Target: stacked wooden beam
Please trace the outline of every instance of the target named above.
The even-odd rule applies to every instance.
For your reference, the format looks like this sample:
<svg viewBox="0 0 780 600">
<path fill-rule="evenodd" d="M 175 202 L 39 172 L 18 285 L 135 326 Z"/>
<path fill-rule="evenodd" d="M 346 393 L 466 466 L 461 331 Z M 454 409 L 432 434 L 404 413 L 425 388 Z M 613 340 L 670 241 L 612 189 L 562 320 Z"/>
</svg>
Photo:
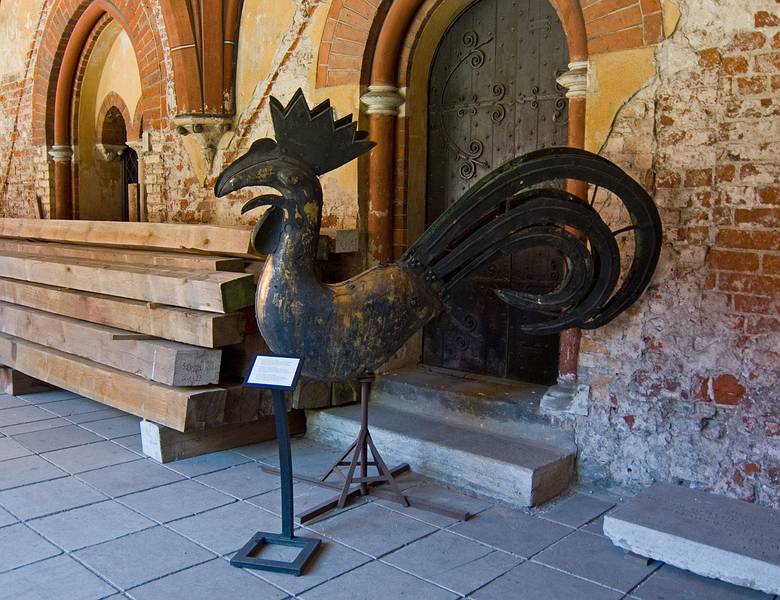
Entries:
<svg viewBox="0 0 780 600">
<path fill-rule="evenodd" d="M 258 350 L 258 334 L 252 332 L 252 312 L 245 309 L 253 304 L 255 286 L 253 274 L 262 258 L 251 253 L 249 241 L 250 229 L 192 225 L 0 219 L 0 363 L 51 385 L 67 389 L 179 432 L 202 431 L 192 439 L 204 439 L 204 429 L 230 425 L 231 436 L 246 443 L 246 434 L 238 430 L 239 424 L 255 422 L 270 413 L 270 404 L 261 392 L 241 387 L 234 367 L 222 363 Z M 267 421 L 254 429 L 269 431 Z"/>
</svg>

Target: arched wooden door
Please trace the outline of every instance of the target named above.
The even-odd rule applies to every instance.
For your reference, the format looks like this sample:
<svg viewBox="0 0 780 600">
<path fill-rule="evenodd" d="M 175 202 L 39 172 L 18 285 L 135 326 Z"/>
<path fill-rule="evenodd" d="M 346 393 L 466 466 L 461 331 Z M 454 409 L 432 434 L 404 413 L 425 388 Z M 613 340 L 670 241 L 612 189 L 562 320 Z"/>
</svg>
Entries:
<svg viewBox="0 0 780 600">
<path fill-rule="evenodd" d="M 567 103 L 564 89 L 556 84 L 556 78 L 565 71 L 569 60 L 566 40 L 560 21 L 548 0 L 481 0 L 465 11 L 448 30 L 437 49 L 429 83 L 428 150 L 426 217 L 428 225 L 483 176 L 510 159 L 538 148 L 567 144 Z M 508 308 L 491 290 L 499 288 L 521 289 L 537 293 L 555 288 L 561 275 L 562 259 L 549 251 L 536 250 L 515 254 L 491 265 L 453 293 L 453 310 L 430 324 L 424 331 L 423 357 L 425 364 L 547 384 L 556 383 L 559 336 L 538 337 L 523 335 L 517 326 L 525 319 L 522 311 Z"/>
</svg>

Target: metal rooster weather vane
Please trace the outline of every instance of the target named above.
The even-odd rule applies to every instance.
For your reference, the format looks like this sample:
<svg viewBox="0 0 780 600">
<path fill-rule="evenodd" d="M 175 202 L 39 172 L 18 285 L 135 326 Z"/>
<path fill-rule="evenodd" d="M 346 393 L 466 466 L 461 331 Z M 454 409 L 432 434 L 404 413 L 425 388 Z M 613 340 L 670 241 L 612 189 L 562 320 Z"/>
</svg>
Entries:
<svg viewBox="0 0 780 600">
<path fill-rule="evenodd" d="M 566 268 L 559 287 L 541 296 L 508 289 L 494 290 L 505 303 L 536 315 L 521 327 L 526 334 L 550 334 L 574 327 L 590 329 L 605 325 L 634 303 L 648 285 L 658 261 L 663 231 L 655 204 L 641 186 L 610 161 L 586 151 L 564 147 L 539 150 L 514 159 L 491 172 L 453 203 L 395 263 L 378 265 L 342 283 L 330 285 L 318 281 L 314 266 L 324 202 L 318 177 L 353 160 L 373 147 L 349 116 L 335 121 L 329 101 L 310 109 L 300 89 L 286 107 L 273 97 L 269 102 L 277 141 L 266 138 L 255 141 L 248 152 L 226 168 L 216 183 L 215 194 L 220 197 L 247 186 L 269 186 L 281 195 L 260 195 L 244 205 L 242 213 L 263 206 L 271 206 L 254 229 L 254 248 L 268 256 L 257 290 L 256 309 L 260 331 L 275 354 L 302 356 L 306 377 L 329 381 L 355 380 L 386 362 L 412 335 L 447 308 L 450 290 L 500 256 L 539 246 L 553 247 L 564 257 Z M 615 194 L 630 217 L 631 225 L 614 233 L 592 206 L 552 184 L 567 180 L 584 182 Z M 622 276 L 617 234 L 634 233 L 633 258 Z"/>
</svg>

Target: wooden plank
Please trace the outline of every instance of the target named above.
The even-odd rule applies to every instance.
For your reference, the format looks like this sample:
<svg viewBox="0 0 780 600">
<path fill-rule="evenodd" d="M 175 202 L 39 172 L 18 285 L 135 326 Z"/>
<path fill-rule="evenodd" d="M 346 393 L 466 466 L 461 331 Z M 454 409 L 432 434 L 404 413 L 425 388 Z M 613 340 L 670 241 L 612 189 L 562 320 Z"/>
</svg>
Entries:
<svg viewBox="0 0 780 600">
<path fill-rule="evenodd" d="M 0 367 L 0 393 L 4 393 L 9 395 L 16 396 L 56 390 L 56 388 L 46 383 L 36 379 L 9 367 Z"/>
<path fill-rule="evenodd" d="M 129 249 L 30 241 L 20 239 L 0 238 L 0 254 L 10 253 L 52 257 L 94 260 L 110 263 L 121 263 L 193 270 L 243 272 L 247 261 L 241 258 L 178 253 L 179 252 L 157 252 Z"/>
<path fill-rule="evenodd" d="M 240 343 L 245 326 L 245 317 L 241 312 L 223 315 L 172 307 L 150 305 L 145 302 L 102 295 L 94 295 L 71 290 L 0 278 L 0 300 L 138 333 L 208 348 L 220 347 Z"/>
<path fill-rule="evenodd" d="M 133 247 L 149 249 L 199 252 L 240 256 L 258 256 L 251 245 L 252 226 L 222 226 L 203 224 L 192 225 L 186 224 L 73 220 L 50 220 L 2 218 L 0 222 L 0 237 L 31 239 L 106 246 Z"/>
<path fill-rule="evenodd" d="M 218 383 L 222 351 L 203 348 L 160 339 L 128 339 L 122 330 L 7 303 L 0 301 L 0 332 L 97 362 L 110 367 L 170 386 L 198 386 Z M 125 339 L 116 339 L 121 335 Z"/>
<path fill-rule="evenodd" d="M 152 420 L 178 431 L 202 428 L 210 424 L 218 424 L 222 422 L 227 391 L 218 387 L 183 388 L 166 386 L 87 360 L 17 338 L 0 333 L 0 362 L 50 384 L 73 392 L 143 418 Z"/>
<path fill-rule="evenodd" d="M 252 276 L 247 274 L 220 272 L 194 272 L 185 270 L 156 267 L 141 267 L 130 265 L 118 265 L 94 261 L 36 257 L 10 253 L 0 256 L 0 276 L 14 279 L 151 302 L 212 312 L 229 313 L 253 304 L 254 286 Z"/>
<path fill-rule="evenodd" d="M 141 422 L 141 436 L 143 453 L 159 462 L 164 463 L 214 452 L 275 439 L 276 435 L 273 416 L 267 416 L 252 422 L 227 425 L 181 433 L 147 420 Z M 293 410 L 287 415 L 291 435 L 305 433 L 305 416 L 302 411 Z"/>
</svg>

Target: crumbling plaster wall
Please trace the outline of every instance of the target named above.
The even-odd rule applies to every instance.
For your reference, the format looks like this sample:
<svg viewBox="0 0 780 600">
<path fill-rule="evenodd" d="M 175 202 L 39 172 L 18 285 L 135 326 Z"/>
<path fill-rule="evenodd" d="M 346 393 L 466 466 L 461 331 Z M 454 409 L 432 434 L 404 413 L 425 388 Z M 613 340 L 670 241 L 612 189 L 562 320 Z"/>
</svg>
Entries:
<svg viewBox="0 0 780 600">
<path fill-rule="evenodd" d="M 653 75 L 624 103 L 601 138 L 590 120 L 589 144 L 604 144 L 594 148 L 621 165 L 648 188 L 659 207 L 666 232 L 659 269 L 646 295 L 635 307 L 606 328 L 584 334 L 579 375 L 582 382 L 592 385 L 589 414 L 575 419 L 583 478 L 633 487 L 657 481 L 679 481 L 774 506 L 780 506 L 780 276 L 780 99 L 780 17 L 774 0 L 680 0 L 681 16 L 672 36 L 658 46 L 652 55 Z"/>
</svg>

